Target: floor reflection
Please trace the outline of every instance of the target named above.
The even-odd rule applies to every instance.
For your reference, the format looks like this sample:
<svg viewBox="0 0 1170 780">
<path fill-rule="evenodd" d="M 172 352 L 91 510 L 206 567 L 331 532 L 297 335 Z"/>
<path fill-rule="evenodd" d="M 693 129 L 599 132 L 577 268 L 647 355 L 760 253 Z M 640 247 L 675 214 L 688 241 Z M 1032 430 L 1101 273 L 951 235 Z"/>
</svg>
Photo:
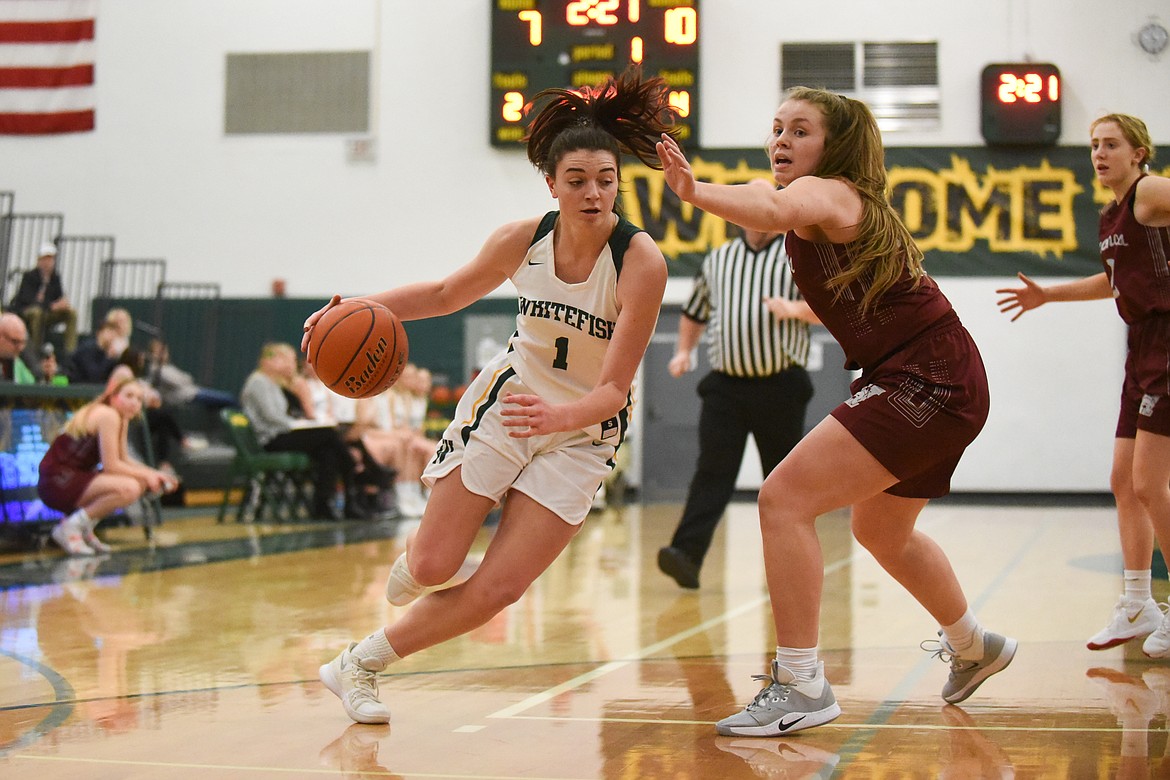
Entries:
<svg viewBox="0 0 1170 780">
<path fill-rule="evenodd" d="M 839 754 L 818 747 L 805 741 L 770 739 L 730 739 L 721 737 L 714 741 L 718 748 L 741 759 L 760 777 L 787 780 L 801 780 L 807 778 L 831 778 L 840 758 Z"/>
<path fill-rule="evenodd" d="M 394 717 L 392 728 L 352 725 L 315 674 L 344 642 L 404 613 L 384 602 L 383 582 L 409 528 L 370 530 L 359 540 L 332 528 L 269 542 L 278 531 L 207 524 L 203 541 L 174 524 L 162 527 L 186 549 L 79 560 L 44 554 L 5 563 L 9 585 L 0 584 L 0 776 L 17 778 L 273 776 L 358 777 L 539 777 L 553 780 L 846 777 L 1043 778 L 1152 777 L 1170 774 L 1166 758 L 1170 695 L 1170 664 L 1152 663 L 1124 648 L 1090 654 L 1083 641 L 1116 600 L 1116 575 L 1081 565 L 1088 551 L 1115 547 L 1111 512 L 942 506 L 923 517 L 924 529 L 945 548 L 985 622 L 1015 633 L 1022 645 L 1015 663 L 961 707 L 943 706 L 938 694 L 947 669 L 917 650 L 918 640 L 934 633 L 928 617 L 850 539 L 846 516 L 818 521 L 827 564 L 820 650 L 844 713 L 837 721 L 792 739 L 717 738 L 712 723 L 751 701 L 774 647 L 754 505 L 733 503 L 705 565 L 703 589 L 685 593 L 657 571 L 654 557 L 677 523 L 678 506 L 627 506 L 594 513 L 568 549 L 516 604 L 466 636 L 407 659 L 379 680 Z M 462 577 L 471 572 L 493 537 L 489 527 L 476 541 Z M 1078 601 L 1064 598 L 1070 581 L 1077 582 Z M 220 555 L 234 543 L 239 557 Z"/>
<path fill-rule="evenodd" d="M 975 721 L 964 709 L 954 705 L 945 705 L 940 710 L 943 721 L 948 728 L 949 739 L 940 754 L 941 770 L 937 776 L 942 780 L 965 780 L 976 778 L 1009 780 L 1016 777 L 1014 766 L 1004 750 L 977 726 Z"/>
<path fill-rule="evenodd" d="M 368 725 L 355 723 L 348 727 L 335 739 L 320 750 L 319 757 L 321 766 L 338 769 L 342 778 L 368 778 L 373 773 L 380 777 L 392 780 L 402 780 L 402 776 L 393 773 L 379 761 L 379 751 L 383 742 L 391 734 L 391 727 L 387 725 Z"/>
<path fill-rule="evenodd" d="M 1151 666 L 1133 674 L 1108 667 L 1092 667 L 1086 671 L 1086 677 L 1099 687 L 1121 730 L 1114 777 L 1127 780 L 1156 777 L 1170 777 L 1170 763 L 1164 755 L 1155 762 L 1151 762 L 1150 729 L 1156 718 L 1161 717 L 1163 730 L 1166 724 L 1165 719 L 1170 713 L 1170 669 L 1160 666 Z"/>
<path fill-rule="evenodd" d="M 216 525 L 214 532 L 203 530 L 197 534 L 182 535 L 164 525 L 154 539 L 127 541 L 126 537 L 137 530 L 132 528 L 116 529 L 122 534 L 113 553 L 91 557 L 63 557 L 54 550 L 24 555 L 6 554 L 0 557 L 0 589 L 85 579 L 96 575 L 120 575 L 202 565 L 349 544 L 396 537 L 405 521 L 349 521 L 337 523 L 308 522 L 303 524 L 276 526 L 258 524 Z"/>
</svg>

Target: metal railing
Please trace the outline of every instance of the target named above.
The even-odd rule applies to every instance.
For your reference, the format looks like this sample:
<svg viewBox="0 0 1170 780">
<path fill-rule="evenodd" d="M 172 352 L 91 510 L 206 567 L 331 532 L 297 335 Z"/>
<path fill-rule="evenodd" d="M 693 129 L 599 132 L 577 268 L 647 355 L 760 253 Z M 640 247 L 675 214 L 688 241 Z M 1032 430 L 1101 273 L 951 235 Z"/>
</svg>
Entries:
<svg viewBox="0 0 1170 780">
<path fill-rule="evenodd" d="M 166 263 L 165 259 L 115 259 L 111 258 L 102 264 L 98 295 L 104 298 L 154 298 L 157 294 L 158 286 L 165 281 Z"/>
<path fill-rule="evenodd" d="M 58 254 L 56 267 L 61 277 L 65 294 L 76 311 L 79 332 L 89 332 L 91 328 L 93 299 L 99 293 L 99 282 L 102 265 L 113 257 L 115 241 L 112 236 L 62 236 L 57 240 Z"/>
<path fill-rule="evenodd" d="M 7 278 L 8 261 L 12 224 L 8 218 L 12 213 L 14 208 L 15 194 L 10 191 L 0 192 L 0 276 Z M 3 296 L 5 291 L 3 282 L 0 282 L 0 304 L 7 301 Z"/>
<path fill-rule="evenodd" d="M 166 261 L 162 259 L 124 259 L 110 258 L 102 262 L 100 272 L 97 294 L 99 301 L 95 306 L 95 321 L 104 319 L 110 307 L 111 298 L 150 299 L 154 297 L 158 286 L 165 279 Z M 132 335 L 131 343 L 139 347 Z"/>
</svg>

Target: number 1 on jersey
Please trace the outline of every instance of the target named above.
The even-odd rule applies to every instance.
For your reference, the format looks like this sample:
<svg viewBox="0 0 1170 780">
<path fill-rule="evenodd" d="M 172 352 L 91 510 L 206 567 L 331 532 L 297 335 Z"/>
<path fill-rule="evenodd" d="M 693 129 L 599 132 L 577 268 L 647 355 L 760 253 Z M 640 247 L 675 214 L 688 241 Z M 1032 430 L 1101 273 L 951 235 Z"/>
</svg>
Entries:
<svg viewBox="0 0 1170 780">
<path fill-rule="evenodd" d="M 553 361 L 552 366 L 557 369 L 563 370 L 567 370 L 567 356 L 569 341 L 568 337 L 560 337 L 555 340 L 554 344 L 556 348 L 556 355 Z"/>
</svg>

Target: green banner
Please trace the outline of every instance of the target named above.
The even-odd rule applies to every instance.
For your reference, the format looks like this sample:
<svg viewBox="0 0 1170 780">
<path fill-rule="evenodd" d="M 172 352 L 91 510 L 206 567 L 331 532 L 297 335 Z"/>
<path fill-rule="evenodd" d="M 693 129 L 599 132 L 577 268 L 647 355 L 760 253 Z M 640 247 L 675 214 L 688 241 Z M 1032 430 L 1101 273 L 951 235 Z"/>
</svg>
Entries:
<svg viewBox="0 0 1170 780">
<path fill-rule="evenodd" d="M 1020 271 L 1032 276 L 1084 276 L 1100 272 L 1097 231 L 1099 209 L 1113 196 L 1096 182 L 1087 146 L 1037 150 L 954 147 L 887 148 L 891 200 L 925 254 L 927 271 L 936 276 L 1010 276 Z M 679 201 L 665 184 L 661 173 L 636 162 L 623 166 L 624 185 L 621 205 L 626 215 L 653 235 L 669 262 L 671 275 L 692 276 L 706 252 L 735 234 L 724 221 Z M 739 183 L 772 175 L 763 149 L 699 150 L 690 155 L 696 178 L 719 183 Z"/>
</svg>

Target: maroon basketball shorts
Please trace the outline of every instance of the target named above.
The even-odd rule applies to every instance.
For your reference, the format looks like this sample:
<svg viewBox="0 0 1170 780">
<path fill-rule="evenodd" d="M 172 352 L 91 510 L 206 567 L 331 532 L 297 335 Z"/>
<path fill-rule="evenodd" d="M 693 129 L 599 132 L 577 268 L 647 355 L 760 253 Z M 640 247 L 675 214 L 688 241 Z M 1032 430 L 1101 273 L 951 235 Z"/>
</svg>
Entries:
<svg viewBox="0 0 1170 780">
<path fill-rule="evenodd" d="M 1170 437 L 1170 314 L 1154 315 L 1129 326 L 1128 349 L 1118 422 L 1115 434 L 1117 438 L 1134 438 L 1138 429 Z"/>
<path fill-rule="evenodd" d="M 984 365 L 972 337 L 956 318 L 918 337 L 852 384 L 853 396 L 830 413 L 899 481 L 885 492 L 907 498 L 937 498 L 949 493 L 951 478 L 966 447 L 975 439 L 986 421 L 989 408 L 989 393 Z"/>
<path fill-rule="evenodd" d="M 68 514 L 76 510 L 85 491 L 97 475 L 97 471 L 84 471 L 67 468 L 41 471 L 37 488 L 39 497 L 45 505 L 55 510 Z"/>
</svg>

